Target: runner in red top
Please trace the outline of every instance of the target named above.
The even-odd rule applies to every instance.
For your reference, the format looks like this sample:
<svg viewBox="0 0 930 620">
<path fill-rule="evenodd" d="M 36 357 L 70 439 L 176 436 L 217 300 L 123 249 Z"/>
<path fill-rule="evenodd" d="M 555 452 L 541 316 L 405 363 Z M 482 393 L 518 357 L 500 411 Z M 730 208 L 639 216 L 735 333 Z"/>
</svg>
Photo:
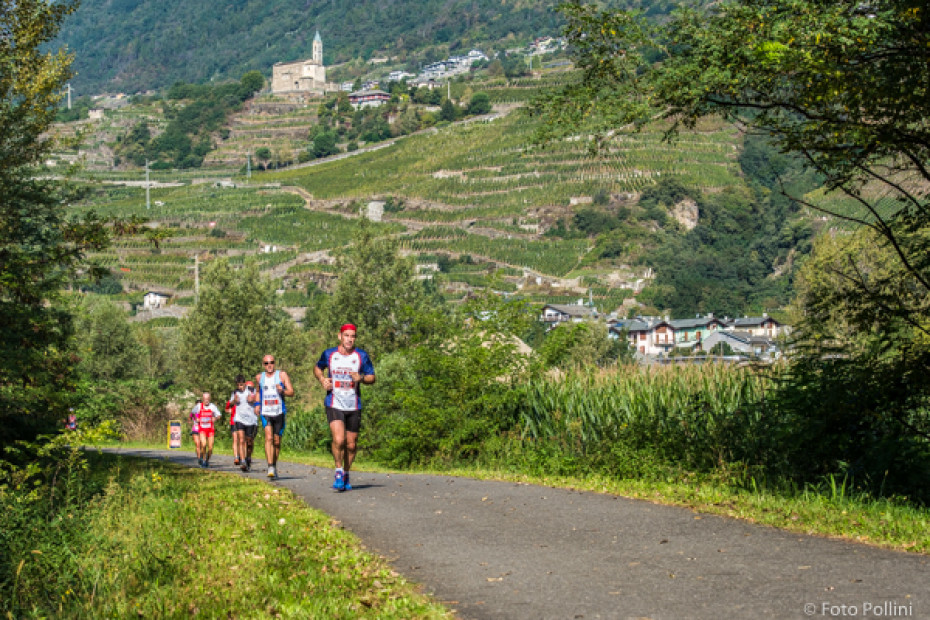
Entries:
<svg viewBox="0 0 930 620">
<path fill-rule="evenodd" d="M 194 406 L 192 413 L 196 416 L 196 421 L 199 426 L 199 430 L 201 441 L 201 457 L 199 461 L 200 466 L 204 468 L 209 467 L 209 460 L 212 455 L 215 435 L 215 420 L 223 416 L 216 406 L 210 402 L 211 394 L 208 392 L 204 392 L 200 403 Z"/>
</svg>

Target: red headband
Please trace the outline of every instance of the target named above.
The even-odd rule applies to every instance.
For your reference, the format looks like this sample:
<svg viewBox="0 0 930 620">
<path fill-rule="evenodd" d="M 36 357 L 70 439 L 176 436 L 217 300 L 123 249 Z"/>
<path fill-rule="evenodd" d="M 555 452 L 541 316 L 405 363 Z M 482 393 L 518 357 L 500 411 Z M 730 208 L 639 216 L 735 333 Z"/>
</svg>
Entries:
<svg viewBox="0 0 930 620">
<path fill-rule="evenodd" d="M 344 332 L 348 330 L 357 331 L 356 325 L 349 323 L 346 324 L 342 325 L 340 329 L 340 333 Z"/>
</svg>

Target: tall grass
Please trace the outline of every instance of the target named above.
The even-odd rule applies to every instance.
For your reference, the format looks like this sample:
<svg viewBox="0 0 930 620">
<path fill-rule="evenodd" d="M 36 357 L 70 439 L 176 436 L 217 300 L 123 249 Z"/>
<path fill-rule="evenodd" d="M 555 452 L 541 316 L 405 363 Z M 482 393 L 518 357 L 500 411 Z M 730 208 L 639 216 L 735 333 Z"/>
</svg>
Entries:
<svg viewBox="0 0 930 620">
<path fill-rule="evenodd" d="M 680 366 L 646 368 L 627 366 L 600 372 L 577 371 L 555 380 L 551 377 L 537 378 L 526 385 L 520 433 L 522 438 L 539 445 L 548 443 L 570 458 L 582 458 L 599 469 L 618 474 L 643 472 L 624 471 L 632 454 L 647 455 L 651 461 L 702 471 L 740 466 L 755 458 L 763 447 L 762 414 L 766 393 L 774 379 L 753 369 L 714 364 L 702 366 Z"/>
</svg>

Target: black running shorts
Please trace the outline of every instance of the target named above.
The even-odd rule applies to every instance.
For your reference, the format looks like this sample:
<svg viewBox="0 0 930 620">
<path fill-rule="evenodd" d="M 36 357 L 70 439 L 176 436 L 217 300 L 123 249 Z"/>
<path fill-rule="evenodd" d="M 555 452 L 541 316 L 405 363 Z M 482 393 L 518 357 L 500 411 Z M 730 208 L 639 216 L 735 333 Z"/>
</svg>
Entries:
<svg viewBox="0 0 930 620">
<path fill-rule="evenodd" d="M 239 431 L 244 431 L 247 438 L 252 439 L 256 436 L 257 432 L 258 424 L 250 425 L 246 425 L 240 422 L 236 422 L 234 430 L 238 432 Z"/>
<path fill-rule="evenodd" d="M 331 423 L 338 420 L 343 422 L 348 432 L 359 433 L 361 424 L 361 410 L 351 411 L 345 411 L 326 406 L 326 413 L 328 422 Z"/>
</svg>

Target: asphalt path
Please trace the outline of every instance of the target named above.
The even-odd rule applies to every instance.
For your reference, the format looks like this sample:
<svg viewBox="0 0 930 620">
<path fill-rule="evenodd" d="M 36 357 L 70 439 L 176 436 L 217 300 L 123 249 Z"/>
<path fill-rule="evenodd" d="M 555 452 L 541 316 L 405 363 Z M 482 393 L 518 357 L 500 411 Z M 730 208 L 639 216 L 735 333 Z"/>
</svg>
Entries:
<svg viewBox="0 0 930 620">
<path fill-rule="evenodd" d="M 330 515 L 362 540 L 368 549 L 385 557 L 400 574 L 418 583 L 463 618 L 485 619 L 706 618 L 930 618 L 930 556 L 879 549 L 852 542 L 791 533 L 727 518 L 611 495 L 524 484 L 432 475 L 352 472 L 352 492 L 338 493 L 331 489 L 333 469 L 279 462 L 279 479 L 269 483 L 290 489 L 313 507 Z M 123 454 L 167 459 L 184 465 L 197 466 L 191 452 L 119 450 Z M 263 464 L 247 475 L 232 466 L 231 456 L 214 457 L 209 469 L 267 480 Z"/>
</svg>

